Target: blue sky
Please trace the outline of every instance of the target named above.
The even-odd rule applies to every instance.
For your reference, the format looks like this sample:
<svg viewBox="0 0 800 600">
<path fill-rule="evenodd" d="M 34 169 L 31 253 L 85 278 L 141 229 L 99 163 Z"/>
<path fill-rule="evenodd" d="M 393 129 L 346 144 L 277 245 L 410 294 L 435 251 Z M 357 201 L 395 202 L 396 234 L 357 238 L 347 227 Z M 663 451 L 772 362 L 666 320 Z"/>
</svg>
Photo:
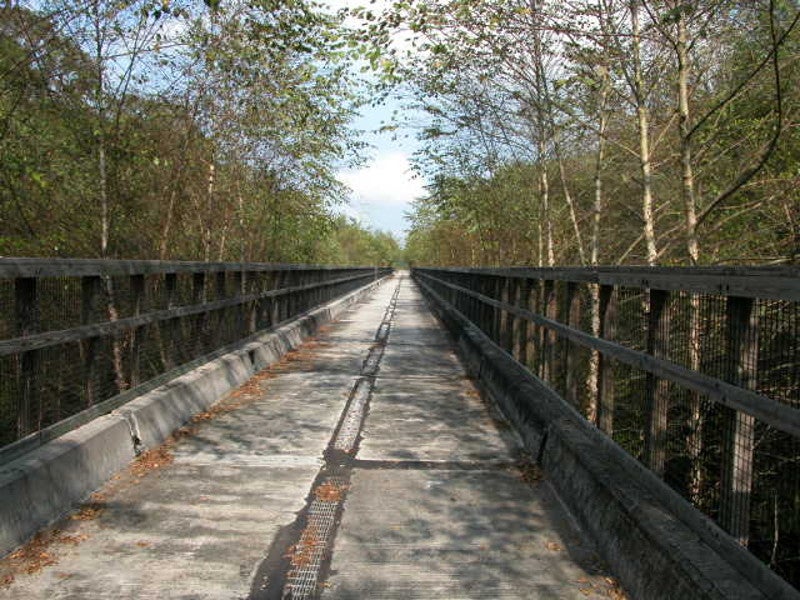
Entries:
<svg viewBox="0 0 800 600">
<path fill-rule="evenodd" d="M 344 212 L 358 218 L 363 224 L 392 233 L 399 239 L 404 239 L 408 225 L 403 216 L 410 208 L 411 201 L 424 194 L 424 181 L 415 174 L 408 163 L 417 146 L 413 131 L 402 129 L 392 132 L 377 132 L 381 125 L 400 104 L 395 100 L 389 100 L 385 105 L 364 110 L 362 116 L 354 125 L 364 131 L 363 140 L 373 146 L 367 161 L 360 168 L 343 170 L 338 173 L 339 179 L 351 189 L 348 208 Z"/>
</svg>

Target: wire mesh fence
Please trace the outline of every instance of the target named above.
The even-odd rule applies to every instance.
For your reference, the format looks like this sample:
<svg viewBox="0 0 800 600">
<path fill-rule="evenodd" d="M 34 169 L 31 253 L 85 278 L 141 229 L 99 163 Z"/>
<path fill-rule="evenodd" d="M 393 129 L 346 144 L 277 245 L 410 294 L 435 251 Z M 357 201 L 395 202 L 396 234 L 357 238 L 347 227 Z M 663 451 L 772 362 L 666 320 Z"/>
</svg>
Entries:
<svg viewBox="0 0 800 600">
<path fill-rule="evenodd" d="M 363 268 L 339 268 L 287 265 L 134 261 L 0 259 L 0 458 L 7 460 L 147 391 L 255 333 L 277 325 L 388 274 L 391 269 Z"/>
<path fill-rule="evenodd" d="M 800 329 L 800 272 L 795 268 L 683 269 L 612 268 L 606 269 L 414 269 L 416 275 L 619 445 L 793 585 L 800 588 Z"/>
</svg>

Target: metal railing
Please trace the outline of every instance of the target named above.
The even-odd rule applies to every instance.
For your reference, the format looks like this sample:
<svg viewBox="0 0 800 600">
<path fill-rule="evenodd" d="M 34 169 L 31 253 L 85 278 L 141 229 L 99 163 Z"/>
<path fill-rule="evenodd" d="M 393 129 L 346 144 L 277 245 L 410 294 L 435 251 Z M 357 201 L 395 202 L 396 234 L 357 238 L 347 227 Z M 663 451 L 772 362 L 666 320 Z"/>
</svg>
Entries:
<svg viewBox="0 0 800 600">
<path fill-rule="evenodd" d="M 200 364 L 255 333 L 277 325 L 388 274 L 392 269 L 328 267 L 268 264 L 98 260 L 0 259 L 0 461 L 7 460 L 94 418 Z"/>
<path fill-rule="evenodd" d="M 451 305 L 622 447 L 796 587 L 800 585 L 800 268 L 776 268 L 414 269 L 413 274 L 421 286 Z"/>
</svg>

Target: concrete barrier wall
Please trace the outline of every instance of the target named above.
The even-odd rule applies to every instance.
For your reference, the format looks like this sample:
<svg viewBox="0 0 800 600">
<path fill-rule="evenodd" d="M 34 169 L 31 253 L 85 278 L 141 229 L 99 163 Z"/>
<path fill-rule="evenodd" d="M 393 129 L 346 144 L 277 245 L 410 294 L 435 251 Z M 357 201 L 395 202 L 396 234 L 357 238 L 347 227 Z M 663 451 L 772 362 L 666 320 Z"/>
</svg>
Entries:
<svg viewBox="0 0 800 600">
<path fill-rule="evenodd" d="M 120 408 L 50 442 L 23 456 L 0 467 L 0 556 L 7 554 L 25 542 L 39 530 L 63 516 L 146 449 L 156 447 L 194 415 L 205 410 L 228 392 L 247 381 L 254 373 L 279 360 L 284 354 L 300 345 L 307 338 L 316 334 L 321 326 L 334 320 L 351 305 L 360 300 L 383 281 L 376 281 L 276 329 L 260 333 L 245 340 L 238 348 L 135 399 Z"/>
<path fill-rule="evenodd" d="M 584 530 L 593 540 L 602 556 L 634 599 L 799 599 L 800 593 L 739 545 L 734 540 L 606 436 L 590 424 L 561 398 L 422 282 L 418 280 L 433 310 L 455 337 L 459 352 L 468 370 L 514 425 L 564 503 Z"/>
</svg>

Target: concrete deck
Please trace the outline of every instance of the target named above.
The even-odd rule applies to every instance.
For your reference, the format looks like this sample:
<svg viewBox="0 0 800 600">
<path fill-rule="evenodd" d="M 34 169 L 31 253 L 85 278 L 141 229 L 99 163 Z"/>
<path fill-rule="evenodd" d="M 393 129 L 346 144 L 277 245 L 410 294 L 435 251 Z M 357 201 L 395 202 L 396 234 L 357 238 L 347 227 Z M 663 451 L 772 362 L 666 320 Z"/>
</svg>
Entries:
<svg viewBox="0 0 800 600">
<path fill-rule="evenodd" d="M 280 598 L 292 590 L 287 582 L 288 556 L 303 541 L 304 513 L 324 472 L 334 472 L 348 481 L 336 499 L 336 522 L 316 584 L 323 598 L 609 598 L 613 584 L 545 481 L 532 478 L 519 442 L 500 415 L 491 409 L 466 377 L 444 331 L 428 311 L 416 287 L 405 277 L 389 282 L 313 341 L 243 386 L 173 442 L 143 458 L 97 493 L 90 505 L 43 536 L 53 542 L 40 541 L 0 562 L 0 596 L 11 599 L 48 598 Z M 338 425 L 352 405 L 353 388 L 358 381 L 372 390 L 358 445 L 349 453 L 330 454 Z M 378 375 L 365 374 L 364 360 L 376 348 L 375 335 L 400 284 L 387 341 L 380 346 Z"/>
</svg>

